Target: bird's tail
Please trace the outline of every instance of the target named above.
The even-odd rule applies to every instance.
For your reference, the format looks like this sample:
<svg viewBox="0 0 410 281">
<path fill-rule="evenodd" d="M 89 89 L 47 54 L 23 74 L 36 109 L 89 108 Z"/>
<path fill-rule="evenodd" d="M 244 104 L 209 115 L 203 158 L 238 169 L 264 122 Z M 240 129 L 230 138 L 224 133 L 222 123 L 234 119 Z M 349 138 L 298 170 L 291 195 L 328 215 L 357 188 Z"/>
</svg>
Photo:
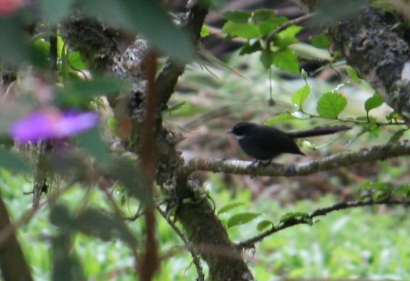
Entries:
<svg viewBox="0 0 410 281">
<path fill-rule="evenodd" d="M 349 130 L 351 129 L 351 127 L 345 126 L 329 126 L 325 127 L 319 127 L 312 129 L 303 131 L 295 132 L 290 132 L 286 133 L 293 139 L 300 138 L 312 137 L 337 133 L 338 132 Z"/>
</svg>

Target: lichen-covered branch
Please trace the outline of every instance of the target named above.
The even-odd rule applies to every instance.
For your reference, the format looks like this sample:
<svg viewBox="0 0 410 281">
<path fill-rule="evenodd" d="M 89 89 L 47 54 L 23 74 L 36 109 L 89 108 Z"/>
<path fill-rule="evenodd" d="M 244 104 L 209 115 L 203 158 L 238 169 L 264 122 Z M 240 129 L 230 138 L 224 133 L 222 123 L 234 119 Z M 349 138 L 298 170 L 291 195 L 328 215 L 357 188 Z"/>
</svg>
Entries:
<svg viewBox="0 0 410 281">
<path fill-rule="evenodd" d="M 357 71 L 360 77 L 369 82 L 374 89 L 382 96 L 385 102 L 404 117 L 408 123 L 410 115 L 410 49 L 408 40 L 406 41 L 404 37 L 409 31 L 404 20 L 397 16 L 392 20 L 392 15 L 387 11 L 379 8 L 365 7 L 358 11 L 364 4 L 357 2 L 357 7 L 353 6 L 354 1 L 350 1 L 351 5 L 347 8 L 351 9 L 351 13 L 345 15 L 341 15 L 342 19 L 334 19 L 332 24 L 327 24 L 328 33 L 334 44 L 335 50 L 339 51 L 349 65 Z M 307 11 L 311 13 L 316 11 L 324 1 L 310 0 L 294 0 Z M 344 5 L 338 4 L 335 1 L 335 5 Z M 327 12 L 323 11 L 322 15 Z M 319 18 L 316 22 L 320 22 Z M 325 3 L 332 3 L 328 1 Z"/>
<path fill-rule="evenodd" d="M 209 171 L 217 173 L 221 172 L 234 174 L 260 176 L 270 176 L 275 177 L 283 176 L 287 177 L 294 176 L 301 176 L 326 171 L 337 168 L 350 166 L 356 164 L 381 160 L 396 157 L 410 155 L 410 142 L 406 141 L 400 141 L 365 148 L 355 151 L 344 152 L 336 154 L 317 160 L 299 163 L 285 164 L 275 164 L 265 167 L 257 167 L 251 166 L 251 162 L 235 160 L 191 159 L 182 169 L 182 173 L 190 174 L 196 171 Z"/>
</svg>

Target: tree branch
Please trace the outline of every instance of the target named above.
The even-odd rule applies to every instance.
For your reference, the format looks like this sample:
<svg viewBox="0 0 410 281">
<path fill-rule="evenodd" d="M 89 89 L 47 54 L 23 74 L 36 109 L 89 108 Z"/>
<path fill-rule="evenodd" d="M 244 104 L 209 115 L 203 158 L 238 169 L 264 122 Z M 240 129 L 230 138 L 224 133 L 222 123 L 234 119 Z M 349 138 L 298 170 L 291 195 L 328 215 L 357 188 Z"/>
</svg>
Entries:
<svg viewBox="0 0 410 281">
<path fill-rule="evenodd" d="M 273 226 L 270 230 L 264 232 L 252 238 L 237 244 L 238 249 L 245 249 L 254 248 L 254 244 L 260 242 L 265 238 L 270 235 L 277 232 L 293 226 L 295 225 L 304 224 L 312 225 L 312 219 L 319 216 L 324 216 L 332 212 L 342 210 L 359 207 L 365 206 L 380 205 L 409 205 L 410 201 L 399 201 L 387 199 L 382 201 L 360 201 L 344 202 L 338 203 L 332 206 L 327 207 L 318 209 L 309 214 L 308 216 L 300 218 L 294 218 L 287 221 L 278 225 L 277 227 Z"/>
<path fill-rule="evenodd" d="M 361 163 L 370 162 L 401 156 L 410 155 L 410 144 L 407 140 L 398 142 L 388 143 L 354 151 L 343 152 L 319 159 L 301 163 L 283 164 L 278 164 L 274 163 L 266 167 L 252 167 L 251 162 L 247 162 L 238 160 L 226 160 L 192 159 L 182 168 L 182 172 L 188 175 L 196 171 L 208 171 L 216 173 L 222 172 L 234 174 L 258 176 L 273 176 L 277 177 L 282 176 L 288 177 L 295 176 L 301 176 L 348 166 Z"/>
</svg>

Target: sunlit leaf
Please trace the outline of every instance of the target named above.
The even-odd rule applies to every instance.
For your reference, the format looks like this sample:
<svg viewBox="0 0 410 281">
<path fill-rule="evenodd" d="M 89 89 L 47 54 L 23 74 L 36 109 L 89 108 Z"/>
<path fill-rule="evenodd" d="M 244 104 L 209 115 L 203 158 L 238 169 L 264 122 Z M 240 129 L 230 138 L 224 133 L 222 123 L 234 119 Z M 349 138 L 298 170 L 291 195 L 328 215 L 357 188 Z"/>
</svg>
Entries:
<svg viewBox="0 0 410 281">
<path fill-rule="evenodd" d="M 298 43 L 299 41 L 296 37 L 296 36 L 302 29 L 302 27 L 294 25 L 293 25 L 278 33 L 275 39 L 275 45 L 281 47 L 286 47 L 292 44 Z"/>
<path fill-rule="evenodd" d="M 355 83 L 359 83 L 361 79 L 360 78 L 356 71 L 352 68 L 350 67 L 346 69 L 348 76 L 352 78 L 352 79 Z"/>
<path fill-rule="evenodd" d="M 224 26 L 223 25 L 222 32 L 223 32 L 230 35 L 234 37 L 238 37 L 242 38 L 247 39 L 257 38 L 261 36 L 260 30 L 258 25 L 250 23 L 236 23 L 228 21 Z"/>
<path fill-rule="evenodd" d="M 291 99 L 294 105 L 295 104 L 298 108 L 302 108 L 302 105 L 309 95 L 310 95 L 311 89 L 310 85 L 304 85 L 303 87 L 298 90 L 292 95 Z"/>
<path fill-rule="evenodd" d="M 377 93 L 374 93 L 373 96 L 366 100 L 364 105 L 366 112 L 370 112 L 369 111 L 380 106 L 384 103 L 384 101 L 381 96 Z"/>
<path fill-rule="evenodd" d="M 288 48 L 281 50 L 274 52 L 273 62 L 275 66 L 283 70 L 289 71 L 294 73 L 299 74 L 300 70 L 299 69 L 299 63 L 296 55 L 294 51 Z"/>
<path fill-rule="evenodd" d="M 329 92 L 322 95 L 317 104 L 317 111 L 321 117 L 330 118 L 337 118 L 346 106 L 347 104 L 347 100 L 342 94 L 338 93 Z"/>
<path fill-rule="evenodd" d="M 264 121 L 264 125 L 265 125 L 269 126 L 279 122 L 287 121 L 292 120 L 299 120 L 304 119 L 293 115 L 292 113 L 283 113 L 271 118 L 265 122 Z"/>
</svg>

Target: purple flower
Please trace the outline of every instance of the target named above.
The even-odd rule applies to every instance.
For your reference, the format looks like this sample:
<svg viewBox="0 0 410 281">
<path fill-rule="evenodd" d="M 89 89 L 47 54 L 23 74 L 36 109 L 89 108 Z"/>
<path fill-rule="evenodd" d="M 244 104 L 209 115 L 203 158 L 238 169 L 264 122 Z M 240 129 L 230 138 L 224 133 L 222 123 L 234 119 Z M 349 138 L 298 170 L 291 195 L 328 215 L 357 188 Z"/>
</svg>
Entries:
<svg viewBox="0 0 410 281">
<path fill-rule="evenodd" d="M 72 110 L 61 112 L 55 109 L 50 109 L 46 110 L 40 111 L 31 114 L 28 116 L 14 123 L 10 129 L 10 133 L 12 137 L 21 143 L 34 142 L 40 140 L 62 138 L 78 134 L 87 130 L 97 125 L 99 120 L 98 114 L 94 112 L 80 112 Z"/>
</svg>

